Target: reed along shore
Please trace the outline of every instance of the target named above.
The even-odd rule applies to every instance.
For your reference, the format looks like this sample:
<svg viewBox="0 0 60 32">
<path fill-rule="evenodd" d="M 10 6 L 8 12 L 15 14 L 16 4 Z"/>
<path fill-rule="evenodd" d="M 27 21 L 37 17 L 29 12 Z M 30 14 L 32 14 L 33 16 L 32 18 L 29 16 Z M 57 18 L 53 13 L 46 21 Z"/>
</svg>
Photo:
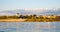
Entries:
<svg viewBox="0 0 60 32">
<path fill-rule="evenodd" d="M 0 22 L 60 22 L 60 20 L 56 20 L 44 19 L 0 19 Z"/>
<path fill-rule="evenodd" d="M 0 22 L 60 22 L 60 16 L 54 15 L 38 15 L 40 16 L 34 15 L 21 15 L 19 16 L 0 16 Z"/>
</svg>

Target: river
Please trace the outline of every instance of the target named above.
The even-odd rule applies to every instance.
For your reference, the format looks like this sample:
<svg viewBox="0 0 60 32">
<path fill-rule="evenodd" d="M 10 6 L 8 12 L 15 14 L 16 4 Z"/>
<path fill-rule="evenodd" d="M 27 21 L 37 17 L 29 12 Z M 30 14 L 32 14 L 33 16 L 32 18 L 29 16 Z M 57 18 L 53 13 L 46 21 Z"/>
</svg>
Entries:
<svg viewBox="0 0 60 32">
<path fill-rule="evenodd" d="M 0 32 L 60 32 L 60 22 L 0 22 Z"/>
</svg>

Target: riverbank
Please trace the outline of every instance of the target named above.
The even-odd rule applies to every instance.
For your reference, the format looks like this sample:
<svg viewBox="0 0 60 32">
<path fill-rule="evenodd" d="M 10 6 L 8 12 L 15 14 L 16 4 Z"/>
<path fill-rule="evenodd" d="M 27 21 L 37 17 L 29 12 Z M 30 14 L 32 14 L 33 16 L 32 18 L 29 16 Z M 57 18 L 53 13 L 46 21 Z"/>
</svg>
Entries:
<svg viewBox="0 0 60 32">
<path fill-rule="evenodd" d="M 0 22 L 60 22 L 60 20 L 56 20 L 50 19 L 0 19 Z"/>
<path fill-rule="evenodd" d="M 0 22 L 23 22 L 27 19 L 0 19 Z"/>
<path fill-rule="evenodd" d="M 28 19 L 25 21 L 34 22 L 60 22 L 60 19 Z"/>
</svg>

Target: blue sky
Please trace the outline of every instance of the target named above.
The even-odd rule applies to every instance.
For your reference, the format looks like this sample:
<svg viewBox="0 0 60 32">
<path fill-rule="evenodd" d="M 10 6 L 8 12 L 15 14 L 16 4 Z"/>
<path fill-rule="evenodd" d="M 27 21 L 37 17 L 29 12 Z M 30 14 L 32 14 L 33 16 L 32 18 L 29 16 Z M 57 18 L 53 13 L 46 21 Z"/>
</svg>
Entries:
<svg viewBox="0 0 60 32">
<path fill-rule="evenodd" d="M 29 8 L 33 9 L 38 8 L 60 8 L 60 0 L 0 0 L 0 10 L 7 10 L 20 8 L 21 9 Z"/>
</svg>

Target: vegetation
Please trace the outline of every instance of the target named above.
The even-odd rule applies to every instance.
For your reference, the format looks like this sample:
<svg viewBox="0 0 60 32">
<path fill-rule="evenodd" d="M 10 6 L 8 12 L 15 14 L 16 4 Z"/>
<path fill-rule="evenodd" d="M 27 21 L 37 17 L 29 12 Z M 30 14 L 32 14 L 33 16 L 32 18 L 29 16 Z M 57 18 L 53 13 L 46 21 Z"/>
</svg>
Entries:
<svg viewBox="0 0 60 32">
<path fill-rule="evenodd" d="M 60 21 L 60 16 L 58 16 L 50 15 L 50 17 L 42 15 L 38 16 L 34 14 L 35 15 L 28 15 L 22 16 L 24 15 L 14 16 L 0 16 L 0 19 L 20 19 L 21 18 L 22 19 L 26 19 L 26 21 Z"/>
<path fill-rule="evenodd" d="M 18 19 L 18 17 L 16 16 L 0 16 L 0 19 Z"/>
</svg>

